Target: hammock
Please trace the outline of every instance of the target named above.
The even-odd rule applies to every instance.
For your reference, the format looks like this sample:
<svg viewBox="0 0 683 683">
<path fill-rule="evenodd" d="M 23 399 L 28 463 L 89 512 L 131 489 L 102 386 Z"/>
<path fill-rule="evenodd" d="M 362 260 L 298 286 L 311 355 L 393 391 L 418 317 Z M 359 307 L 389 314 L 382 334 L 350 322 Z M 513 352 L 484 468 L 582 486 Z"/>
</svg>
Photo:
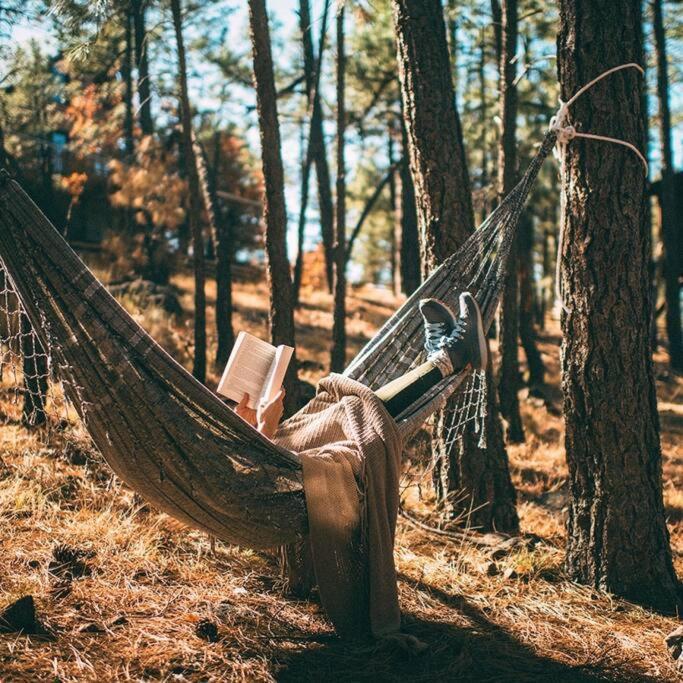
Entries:
<svg viewBox="0 0 683 683">
<path fill-rule="evenodd" d="M 90 436 L 116 474 L 156 507 L 187 524 L 229 542 L 257 549 L 297 541 L 306 535 L 307 521 L 300 464 L 296 455 L 274 445 L 238 417 L 224 402 L 177 363 L 138 325 L 88 269 L 14 179 L 3 171 L 0 180 L 0 275 L 5 282 L 0 301 L 7 322 L 4 342 L 11 341 L 10 299 L 16 296 L 18 310 L 27 315 L 50 363 L 46 374 L 57 375 Z M 416 306 L 422 297 L 437 297 L 456 307 L 459 293 L 469 289 L 479 301 L 486 329 L 490 326 L 503 290 L 510 252 L 524 202 L 543 162 L 555 144 L 556 132 L 549 132 L 519 183 L 456 253 L 435 270 L 355 358 L 343 374 L 375 389 L 405 372 L 420 360 L 423 341 L 422 321 Z M 451 412 L 451 439 L 459 437 L 466 424 L 482 418 L 483 373 L 462 373 L 447 379 L 396 418 L 403 436 L 409 436 L 455 392 L 455 407 Z"/>
</svg>

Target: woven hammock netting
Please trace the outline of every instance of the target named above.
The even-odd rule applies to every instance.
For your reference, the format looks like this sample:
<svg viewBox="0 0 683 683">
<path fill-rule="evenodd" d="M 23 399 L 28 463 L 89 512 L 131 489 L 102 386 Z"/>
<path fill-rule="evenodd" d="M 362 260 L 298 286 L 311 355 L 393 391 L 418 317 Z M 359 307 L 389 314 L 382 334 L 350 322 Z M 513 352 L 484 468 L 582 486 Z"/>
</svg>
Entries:
<svg viewBox="0 0 683 683">
<path fill-rule="evenodd" d="M 299 462 L 295 455 L 275 446 L 235 415 L 211 390 L 200 383 L 155 343 L 94 276 L 17 183 L 4 174 L 0 182 L 0 367 L 5 395 L 11 390 L 24 407 L 23 421 L 31 425 L 47 414 L 48 425 L 75 411 L 92 440 L 115 472 L 154 505 L 189 525 L 227 541 L 253 547 L 275 546 L 299 539 L 306 533 L 306 515 Z M 470 290 L 480 304 L 486 329 L 491 325 L 503 290 L 509 258 L 524 203 L 543 162 L 555 145 L 555 133 L 549 132 L 519 183 L 457 251 L 432 273 L 349 365 L 344 374 L 376 390 L 424 360 L 422 320 L 417 307 L 420 298 L 437 297 L 457 310 L 459 293 Z M 450 396 L 446 417 L 449 444 L 461 437 L 466 426 L 473 422 L 481 428 L 484 415 L 485 373 L 463 373 L 446 379 L 397 418 L 404 437 L 412 433 Z"/>
</svg>

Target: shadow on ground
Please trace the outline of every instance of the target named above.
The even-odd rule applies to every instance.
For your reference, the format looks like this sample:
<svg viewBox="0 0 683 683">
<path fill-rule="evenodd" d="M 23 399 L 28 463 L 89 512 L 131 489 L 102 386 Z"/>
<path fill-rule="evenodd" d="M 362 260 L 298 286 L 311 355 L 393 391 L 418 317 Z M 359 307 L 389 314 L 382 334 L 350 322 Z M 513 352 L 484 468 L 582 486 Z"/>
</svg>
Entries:
<svg viewBox="0 0 683 683">
<path fill-rule="evenodd" d="M 419 618 L 409 613 L 404 616 L 405 631 L 428 643 L 430 649 L 419 655 L 408 654 L 393 644 L 367 646 L 355 645 L 333 637 L 309 645 L 307 649 L 288 653 L 284 648 L 278 660 L 281 667 L 277 681 L 455 681 L 521 681 L 586 682 L 612 680 L 624 681 L 623 673 L 616 677 L 596 666 L 570 666 L 535 654 L 531 649 L 495 623 L 463 596 L 456 596 L 423 582 L 401 577 L 445 607 L 455 610 L 472 625 L 467 627 Z"/>
</svg>

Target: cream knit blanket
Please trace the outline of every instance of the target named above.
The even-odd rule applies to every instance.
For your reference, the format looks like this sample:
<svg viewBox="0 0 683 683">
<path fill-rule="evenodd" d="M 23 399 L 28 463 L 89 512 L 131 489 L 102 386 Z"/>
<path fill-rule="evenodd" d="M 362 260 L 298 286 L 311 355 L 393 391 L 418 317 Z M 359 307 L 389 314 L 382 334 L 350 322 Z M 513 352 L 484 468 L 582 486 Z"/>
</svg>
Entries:
<svg viewBox="0 0 683 683">
<path fill-rule="evenodd" d="M 370 633 L 377 637 L 399 632 L 400 616 L 393 551 L 399 499 L 399 482 L 402 439 L 396 424 L 374 393 L 364 385 L 340 375 L 333 374 L 320 382 L 316 396 L 306 407 L 283 423 L 275 436 L 276 443 L 298 454 L 302 461 L 313 564 L 323 606 L 339 634 L 354 637 Z"/>
</svg>

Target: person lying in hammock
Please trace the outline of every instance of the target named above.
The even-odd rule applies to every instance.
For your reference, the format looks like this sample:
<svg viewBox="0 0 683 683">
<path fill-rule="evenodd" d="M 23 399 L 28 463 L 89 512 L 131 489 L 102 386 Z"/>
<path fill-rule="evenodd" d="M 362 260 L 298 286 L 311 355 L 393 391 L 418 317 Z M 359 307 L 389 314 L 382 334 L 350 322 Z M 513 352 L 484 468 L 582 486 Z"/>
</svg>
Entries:
<svg viewBox="0 0 683 683">
<path fill-rule="evenodd" d="M 459 317 L 455 316 L 446 304 L 434 298 L 420 300 L 419 307 L 424 323 L 425 339 L 424 347 L 427 352 L 427 361 L 378 389 L 375 393 L 382 402 L 391 416 L 395 418 L 448 375 L 461 373 L 468 365 L 475 370 L 485 369 L 487 362 L 487 346 L 480 309 L 474 297 L 468 292 L 463 292 L 459 298 Z M 235 408 L 236 413 L 268 438 L 273 438 L 284 411 L 283 402 L 285 391 L 283 387 L 272 401 L 255 410 L 248 407 L 249 395 L 245 394 L 242 400 Z"/>
</svg>

